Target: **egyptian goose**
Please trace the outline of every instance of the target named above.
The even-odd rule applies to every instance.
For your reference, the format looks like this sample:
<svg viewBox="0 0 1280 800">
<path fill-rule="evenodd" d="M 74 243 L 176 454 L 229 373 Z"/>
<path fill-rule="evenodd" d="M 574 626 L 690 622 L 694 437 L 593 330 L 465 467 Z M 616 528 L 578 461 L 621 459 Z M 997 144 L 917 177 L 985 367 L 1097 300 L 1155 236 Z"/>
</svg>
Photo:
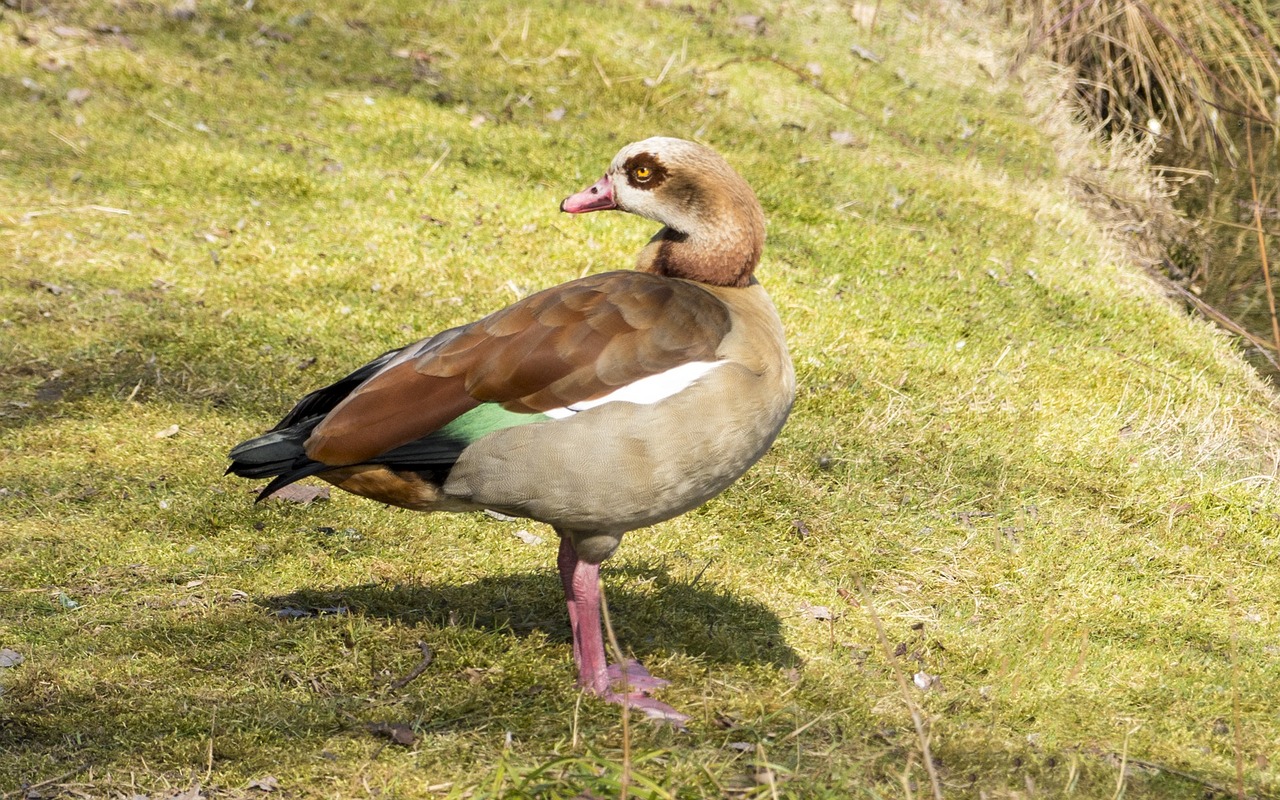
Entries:
<svg viewBox="0 0 1280 800">
<path fill-rule="evenodd" d="M 561 210 L 576 214 L 617 208 L 663 224 L 638 257 L 637 270 L 590 275 L 531 295 L 482 319 L 383 355 L 331 385 L 306 395 L 270 432 L 234 447 L 229 472 L 248 478 L 273 477 L 258 499 L 310 475 L 364 497 L 417 511 L 494 511 L 548 523 L 560 536 L 558 564 L 568 606 L 579 685 L 598 696 L 640 708 L 654 717 L 680 721 L 684 717 L 646 694 L 663 683 L 631 661 L 625 669 L 607 664 L 600 622 L 599 564 L 614 553 L 624 533 L 681 515 L 722 492 L 764 454 L 783 426 L 794 400 L 794 374 L 775 307 L 753 276 L 765 239 L 764 214 L 750 187 L 716 152 L 697 143 L 671 138 L 652 138 L 623 147 L 598 183 L 562 201 Z"/>
</svg>

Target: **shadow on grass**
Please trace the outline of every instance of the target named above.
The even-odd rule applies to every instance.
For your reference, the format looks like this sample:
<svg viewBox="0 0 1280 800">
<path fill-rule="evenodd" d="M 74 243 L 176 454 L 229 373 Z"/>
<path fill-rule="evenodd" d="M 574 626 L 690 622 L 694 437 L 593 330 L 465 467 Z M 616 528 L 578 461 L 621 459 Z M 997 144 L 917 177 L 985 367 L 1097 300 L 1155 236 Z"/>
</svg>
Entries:
<svg viewBox="0 0 1280 800">
<path fill-rule="evenodd" d="M 785 643 L 779 617 L 760 602 L 734 595 L 714 585 L 671 580 L 664 567 L 647 565 L 634 565 L 602 572 L 614 625 L 622 647 L 641 657 L 660 652 L 679 652 L 715 663 L 749 663 L 788 667 L 798 664 L 797 654 Z M 359 585 L 324 591 L 306 590 L 256 601 L 282 617 L 338 612 L 393 620 L 405 624 L 460 625 L 483 631 L 508 632 L 521 637 L 538 629 L 566 645 L 570 640 L 568 619 L 559 578 L 553 571 L 489 576 L 469 583 L 438 583 L 419 585 Z"/>
<path fill-rule="evenodd" d="M 372 741 L 366 719 L 411 722 L 418 733 L 515 728 L 530 737 L 557 735 L 572 704 L 572 671 L 568 664 L 569 630 L 558 577 L 552 569 L 487 577 L 468 582 L 348 586 L 256 598 L 249 603 L 217 604 L 193 617 L 178 607 L 126 623 L 103 625 L 91 652 L 53 648 L 32 655 L 5 688 L 6 709 L 0 714 L 0 793 L 82 762 L 102 767 L 130 765 L 138 752 L 169 764 L 207 764 L 210 730 L 217 725 L 215 761 L 245 775 L 279 761 L 303 769 L 326 746 L 343 750 L 343 740 Z M 682 653 L 707 663 L 785 668 L 799 663 L 796 653 L 784 642 L 779 618 L 762 604 L 703 581 L 673 581 L 661 565 L 633 564 L 606 571 L 608 598 L 622 648 L 651 663 L 670 653 Z M 528 662 L 531 672 L 477 687 L 438 666 L 410 692 L 385 698 L 369 684 L 364 660 L 353 662 L 344 643 L 352 617 L 376 621 L 377 625 L 355 627 L 376 639 L 372 662 L 384 665 L 405 655 L 391 637 L 370 631 L 397 626 L 444 651 L 468 649 L 459 663 L 506 663 L 495 651 L 515 649 L 513 663 Z M 522 641 L 538 630 L 552 642 Z M 23 770 L 4 780 L 6 764 Z M 530 647 L 546 653 L 546 661 L 533 657 Z M 471 631 L 460 638 L 447 631 Z"/>
</svg>

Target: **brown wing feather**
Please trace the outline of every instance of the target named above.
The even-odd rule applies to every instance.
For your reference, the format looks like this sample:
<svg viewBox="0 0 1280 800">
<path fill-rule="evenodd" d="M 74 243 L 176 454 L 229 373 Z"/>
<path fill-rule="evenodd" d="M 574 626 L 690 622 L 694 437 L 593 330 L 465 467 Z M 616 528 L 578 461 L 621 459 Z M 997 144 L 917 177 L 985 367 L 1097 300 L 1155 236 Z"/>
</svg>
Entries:
<svg viewBox="0 0 1280 800">
<path fill-rule="evenodd" d="M 358 387 L 319 424 L 305 445 L 308 457 L 327 464 L 343 465 L 360 463 L 433 432 L 482 402 L 496 402 L 515 412 L 540 412 L 603 396 L 620 386 L 693 360 L 711 360 L 730 326 L 729 313 L 720 300 L 692 282 L 629 271 L 589 276 L 533 295 L 476 322 L 419 346 L 421 354 L 385 370 Z"/>
<path fill-rule="evenodd" d="M 318 424 L 304 444 L 306 455 L 315 461 L 336 466 L 359 464 L 438 429 L 456 417 L 479 405 L 478 401 L 466 393 L 460 377 L 440 377 L 423 375 L 415 370 L 412 362 L 403 362 L 380 373 L 367 381 L 350 394 Z"/>
</svg>

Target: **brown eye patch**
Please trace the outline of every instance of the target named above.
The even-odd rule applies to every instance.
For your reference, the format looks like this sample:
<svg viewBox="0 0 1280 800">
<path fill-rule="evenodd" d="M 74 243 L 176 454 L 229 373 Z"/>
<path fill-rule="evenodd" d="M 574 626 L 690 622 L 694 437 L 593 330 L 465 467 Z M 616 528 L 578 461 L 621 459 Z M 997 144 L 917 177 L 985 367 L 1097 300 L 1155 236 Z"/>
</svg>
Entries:
<svg viewBox="0 0 1280 800">
<path fill-rule="evenodd" d="M 642 152 L 628 159 L 623 166 L 629 182 L 635 188 L 646 190 L 651 190 L 662 184 L 668 177 L 667 170 L 660 160 L 652 154 L 647 152 Z"/>
</svg>

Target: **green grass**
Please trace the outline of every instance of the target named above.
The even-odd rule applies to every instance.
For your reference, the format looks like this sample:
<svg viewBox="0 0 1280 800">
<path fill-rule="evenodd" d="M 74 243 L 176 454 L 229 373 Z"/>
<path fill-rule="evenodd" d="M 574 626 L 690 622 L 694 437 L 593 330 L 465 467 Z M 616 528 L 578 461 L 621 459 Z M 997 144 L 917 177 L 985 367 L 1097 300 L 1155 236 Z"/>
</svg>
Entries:
<svg viewBox="0 0 1280 800">
<path fill-rule="evenodd" d="M 855 584 L 865 582 L 903 669 L 941 678 L 920 702 L 948 797 L 1202 798 L 1216 786 L 1275 796 L 1280 636 L 1280 505 L 1275 494 L 1276 401 L 1220 335 L 1161 300 L 1074 198 L 1054 145 L 992 51 L 981 18 L 950 17 L 933 5 L 886 3 L 872 33 L 839 4 L 702 5 L 546 2 L 521 12 L 499 3 L 199 4 L 191 21 L 153 5 L 61 3 L 0 18 L 0 643 L 26 659 L 0 671 L 0 792 L 15 798 L 29 782 L 99 795 L 160 794 L 201 784 L 207 796 L 259 795 L 248 782 L 272 775 L 287 796 L 616 796 L 624 765 L 620 710 L 577 695 L 550 531 L 482 516 L 413 515 L 343 495 L 309 507 L 252 502 L 252 486 L 221 475 L 228 447 L 272 424 L 296 397 L 390 347 L 482 315 L 535 288 L 630 263 L 654 226 L 626 215 L 561 216 L 558 200 L 594 181 L 622 143 L 660 133 L 698 138 L 721 150 L 755 186 L 771 221 L 761 273 L 785 320 L 801 388 L 794 415 L 770 454 L 727 494 L 687 516 L 629 536 L 605 575 L 621 642 L 673 683 L 663 698 L 693 716 L 688 733 L 635 724 L 630 733 L 634 796 L 928 797 L 912 720 Z M 398 691 L 388 685 L 419 662 L 419 640 L 436 653 L 425 674 Z M 372 734 L 377 722 L 411 726 L 411 747 Z M 818 87 L 767 58 L 822 69 Z M 347 613 L 291 618 L 279 611 L 343 607 Z M 735 21 L 748 11 L 766 17 L 762 36 Z M 853 42 L 886 57 L 877 65 L 849 54 Z M 531 547 L 512 534 L 523 526 L 547 540 Z"/>
</svg>

